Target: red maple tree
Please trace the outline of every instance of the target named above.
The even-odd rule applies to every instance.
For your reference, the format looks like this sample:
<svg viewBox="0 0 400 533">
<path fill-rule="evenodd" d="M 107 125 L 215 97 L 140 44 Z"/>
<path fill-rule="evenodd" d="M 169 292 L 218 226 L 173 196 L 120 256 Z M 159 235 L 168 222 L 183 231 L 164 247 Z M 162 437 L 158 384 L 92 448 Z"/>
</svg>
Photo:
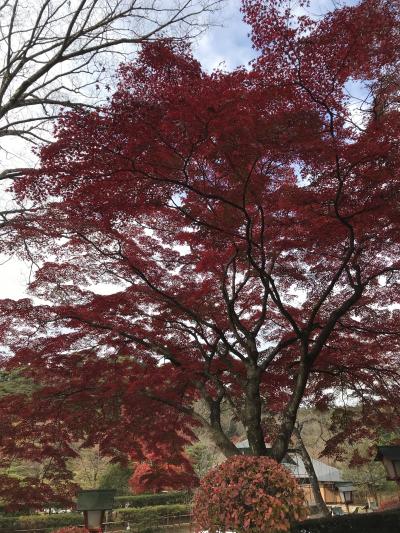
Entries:
<svg viewBox="0 0 400 533">
<path fill-rule="evenodd" d="M 150 454 L 145 462 L 138 463 L 129 481 L 129 484 L 134 494 L 155 492 L 158 493 L 163 491 L 182 490 L 190 490 L 197 486 L 199 481 L 190 462 L 184 454 L 177 454 L 166 461 L 162 462 L 157 455 Z"/>
<path fill-rule="evenodd" d="M 283 0 L 244 0 L 243 9 L 259 56 L 249 70 L 205 73 L 186 47 L 165 40 L 145 46 L 136 62 L 120 67 L 120 86 L 108 104 L 98 111 L 77 110 L 64 115 L 57 125 L 55 142 L 40 151 L 41 166 L 15 183 L 14 191 L 20 203 L 29 202 L 32 210 L 15 220 L 13 245 L 40 264 L 30 288 L 37 301 L 2 302 L 2 339 L 13 355 L 7 358 L 6 368 L 18 368 L 41 386 L 25 403 L 36 405 L 37 432 L 44 420 L 56 419 L 65 430 L 64 438 L 99 442 L 107 453 L 127 453 L 138 438 L 161 446 L 170 441 L 188 442 L 193 424 L 201 424 L 226 456 L 238 453 L 221 424 L 221 406 L 226 402 L 244 425 L 252 454 L 266 455 L 264 413 L 272 413 L 279 426 L 271 437 L 271 455 L 279 461 L 285 456 L 300 404 L 324 406 L 334 404 L 339 393 L 357 398 L 360 434 L 378 423 L 394 424 L 398 416 L 393 400 L 398 394 L 398 309 L 399 235 L 399 93 L 398 67 L 400 51 L 398 1 L 362 0 L 356 6 L 338 8 L 317 20 L 293 13 Z M 366 94 L 361 118 L 355 123 L 348 88 L 357 84 Z M 13 452 L 13 440 L 1 439 L 3 454 Z M 0 413 L 7 435 L 19 431 Z M 195 410 L 200 397 L 208 412 Z M 26 406 L 13 416 L 26 417 Z"/>
</svg>

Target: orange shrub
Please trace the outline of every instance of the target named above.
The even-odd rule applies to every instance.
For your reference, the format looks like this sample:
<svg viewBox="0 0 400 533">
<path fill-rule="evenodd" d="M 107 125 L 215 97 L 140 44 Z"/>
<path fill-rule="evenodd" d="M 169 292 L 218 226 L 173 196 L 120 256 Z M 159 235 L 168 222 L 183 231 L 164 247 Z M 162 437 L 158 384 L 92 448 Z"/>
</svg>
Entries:
<svg viewBox="0 0 400 533">
<path fill-rule="evenodd" d="M 382 511 L 387 510 L 400 508 L 400 501 L 398 497 L 387 500 L 381 503 L 379 507 L 379 511 Z"/>
<path fill-rule="evenodd" d="M 207 473 L 201 482 L 194 500 L 194 516 L 198 531 L 207 530 L 211 533 L 230 531 L 237 533 L 248 532 L 260 533 L 264 531 L 269 533 L 288 532 L 293 523 L 306 517 L 304 498 L 303 492 L 291 474 L 282 466 L 268 457 L 242 456 L 235 456 Z"/>
</svg>

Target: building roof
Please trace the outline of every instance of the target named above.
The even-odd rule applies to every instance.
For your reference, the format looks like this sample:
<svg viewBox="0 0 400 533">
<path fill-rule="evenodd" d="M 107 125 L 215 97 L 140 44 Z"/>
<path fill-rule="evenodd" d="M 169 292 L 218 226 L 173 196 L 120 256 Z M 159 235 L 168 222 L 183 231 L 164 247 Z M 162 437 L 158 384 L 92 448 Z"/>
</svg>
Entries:
<svg viewBox="0 0 400 533">
<path fill-rule="evenodd" d="M 248 449 L 249 449 L 249 443 L 248 439 L 245 439 L 235 444 L 236 448 L 243 450 Z M 269 445 L 266 441 L 266 445 L 267 449 L 270 448 L 270 443 Z M 291 449 L 287 450 L 290 452 L 294 452 L 296 450 Z"/>
<path fill-rule="evenodd" d="M 250 442 L 246 439 L 235 444 L 236 448 L 240 450 L 243 454 L 247 454 L 245 453 L 250 450 L 249 443 Z M 284 458 L 282 462 L 284 464 L 290 464 L 294 463 L 294 462 L 291 457 L 287 454 Z M 270 445 L 266 443 L 267 453 L 268 455 L 268 451 L 271 446 Z M 290 452 L 295 451 L 289 449 L 288 452 Z"/>
<path fill-rule="evenodd" d="M 323 482 L 342 482 L 342 476 L 340 470 L 327 464 L 315 459 L 312 459 L 312 462 L 318 481 Z M 290 454 L 291 458 L 294 460 L 295 464 L 284 464 L 293 474 L 297 478 L 307 478 L 309 477 L 307 472 L 303 461 L 299 454 Z"/>
<path fill-rule="evenodd" d="M 313 466 L 319 482 L 332 482 L 334 483 L 342 481 L 342 476 L 340 470 L 334 467 L 328 465 L 318 460 L 312 459 Z M 294 450 L 289 450 L 288 454 L 284 459 L 282 463 L 291 471 L 296 478 L 309 478 L 303 461 L 300 455 Z M 249 443 L 247 439 L 237 443 L 236 447 L 242 451 L 249 449 Z"/>
<path fill-rule="evenodd" d="M 248 439 L 247 439 L 240 441 L 235 444 L 236 448 L 241 449 L 248 449 L 249 447 L 249 443 Z"/>
</svg>

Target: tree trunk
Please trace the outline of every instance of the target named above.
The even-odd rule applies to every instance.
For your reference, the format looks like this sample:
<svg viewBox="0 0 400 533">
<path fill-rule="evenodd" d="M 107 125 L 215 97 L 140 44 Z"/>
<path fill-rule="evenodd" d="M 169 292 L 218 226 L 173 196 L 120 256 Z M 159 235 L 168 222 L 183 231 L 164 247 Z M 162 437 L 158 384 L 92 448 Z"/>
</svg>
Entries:
<svg viewBox="0 0 400 533">
<path fill-rule="evenodd" d="M 291 437 L 294 429 L 300 404 L 303 398 L 310 370 L 310 364 L 302 361 L 299 368 L 295 388 L 283 414 L 282 420 L 278 434 L 272 445 L 271 455 L 276 461 L 280 463 L 286 455 Z"/>
<path fill-rule="evenodd" d="M 304 444 L 301 434 L 300 430 L 296 425 L 293 430 L 293 433 L 297 441 L 300 455 L 304 463 L 310 482 L 316 506 L 319 512 L 324 516 L 330 516 L 330 512 L 322 496 L 319 485 L 318 479 L 313 466 L 311 458 Z"/>
<path fill-rule="evenodd" d="M 215 400 L 209 397 L 204 397 L 209 407 L 209 423 L 206 427 L 210 437 L 226 458 L 240 453 L 236 447 L 226 435 L 222 427 L 221 420 L 221 405 L 222 397 Z"/>
<path fill-rule="evenodd" d="M 222 454 L 226 457 L 231 457 L 240 453 L 236 447 L 225 434 L 222 429 L 210 426 L 204 426 L 209 436 L 213 442 L 218 448 Z"/>
<path fill-rule="evenodd" d="M 260 371 L 258 367 L 248 367 L 246 390 L 245 405 L 243 415 L 243 421 L 248 439 L 250 451 L 251 455 L 259 456 L 263 456 L 267 454 L 267 451 L 264 438 L 264 433 L 261 426 L 261 420 L 262 404 L 260 394 Z"/>
</svg>

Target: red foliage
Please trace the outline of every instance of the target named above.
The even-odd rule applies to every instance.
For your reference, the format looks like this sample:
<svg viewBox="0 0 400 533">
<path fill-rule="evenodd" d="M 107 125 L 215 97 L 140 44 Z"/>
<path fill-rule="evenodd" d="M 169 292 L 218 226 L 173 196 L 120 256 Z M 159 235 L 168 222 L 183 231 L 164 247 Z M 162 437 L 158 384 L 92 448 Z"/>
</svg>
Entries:
<svg viewBox="0 0 400 533">
<path fill-rule="evenodd" d="M 292 523 L 306 517 L 307 513 L 305 509 L 303 492 L 288 470 L 271 459 L 266 457 L 237 456 L 208 472 L 201 482 L 194 501 L 194 517 L 199 531 L 207 530 L 211 533 L 230 530 L 240 533 L 248 531 L 266 531 L 273 533 L 289 531 Z"/>
<path fill-rule="evenodd" d="M 109 103 L 98 111 L 76 110 L 65 114 L 58 123 L 54 142 L 40 150 L 41 166 L 16 182 L 13 189 L 19 202 L 27 202 L 33 209 L 17 218 L 2 244 L 40 264 L 29 289 L 36 300 L 2 301 L 0 308 L 0 335 L 9 355 L 3 369 L 16 369 L 37 385 L 33 393 L 0 400 L 0 457 L 5 465 L 10 459 L 51 457 L 60 477 L 73 441 L 89 445 L 98 442 L 103 452 L 123 459 L 134 449 L 138 461 L 145 461 L 149 442 L 161 463 L 191 440 L 193 426 L 201 423 L 226 455 L 237 451 L 221 426 L 221 407 L 227 401 L 247 429 L 252 454 L 266 454 L 262 412 L 275 415 L 276 430 L 269 436 L 274 457 L 281 460 L 286 451 L 301 400 L 322 409 L 337 404 L 337 398 L 351 395 L 360 409 L 337 409 L 332 428 L 336 434 L 325 450 L 333 454 L 344 439 L 358 439 L 374 432 L 377 426 L 393 427 L 400 422 L 396 407 L 399 394 L 399 334 L 398 281 L 399 269 L 400 125 L 398 67 L 400 56 L 399 0 L 362 0 L 355 6 L 338 8 L 317 20 L 298 15 L 285 0 L 243 0 L 243 14 L 253 29 L 253 41 L 260 55 L 249 70 L 205 73 L 186 47 L 167 41 L 147 44 L 135 62 L 121 66 L 119 88 Z M 369 96 L 355 125 L 347 92 L 356 84 Z M 196 412 L 198 398 L 203 399 L 204 411 Z"/>
<path fill-rule="evenodd" d="M 396 509 L 400 508 L 400 501 L 399 497 L 394 498 L 383 502 L 379 505 L 379 511 L 383 511 L 392 509 Z"/>
<path fill-rule="evenodd" d="M 33 476 L 21 479 L 9 476 L 5 473 L 0 475 L 0 497 L 3 505 L 8 512 L 30 509 L 38 509 L 45 505 L 54 502 L 68 506 L 72 504 L 78 487 L 71 482 L 68 474 L 63 470 L 59 472 L 48 473 L 43 480 Z"/>
<path fill-rule="evenodd" d="M 129 482 L 132 492 L 136 494 L 153 492 L 158 493 L 162 491 L 177 490 L 190 490 L 198 485 L 198 479 L 190 463 L 185 456 L 182 455 L 176 459 L 174 463 L 168 462 L 161 462 L 156 459 L 153 461 L 145 462 L 138 464 Z"/>
</svg>

